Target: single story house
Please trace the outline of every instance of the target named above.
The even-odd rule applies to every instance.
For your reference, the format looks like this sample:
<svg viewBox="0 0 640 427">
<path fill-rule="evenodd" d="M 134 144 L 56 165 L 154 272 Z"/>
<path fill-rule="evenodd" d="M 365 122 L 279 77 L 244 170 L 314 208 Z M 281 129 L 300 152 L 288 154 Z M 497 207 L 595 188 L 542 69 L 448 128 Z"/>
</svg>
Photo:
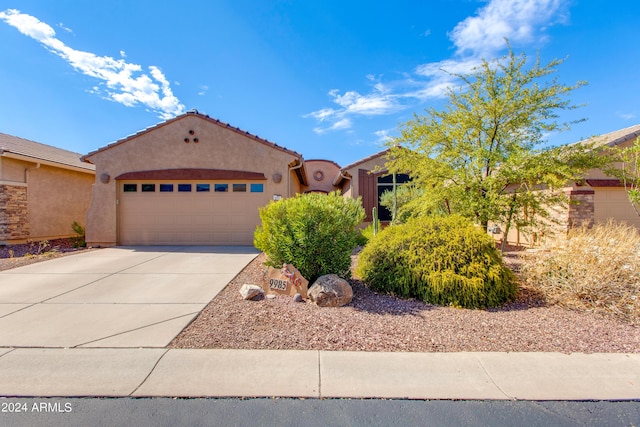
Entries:
<svg viewBox="0 0 640 427">
<path fill-rule="evenodd" d="M 344 168 L 329 160 L 304 160 L 302 155 L 198 112 L 189 112 L 151 127 L 88 154 L 81 159 L 96 166 L 96 179 L 87 216 L 87 243 L 94 246 L 137 245 L 252 245 L 254 229 L 260 224 L 258 209 L 272 201 L 301 193 L 341 191 L 344 195 L 356 198 L 361 196 L 370 221 L 371 207 L 378 206 L 379 195 L 392 184 L 384 180 L 385 173 L 370 171 L 384 167 L 386 150 Z"/>
<path fill-rule="evenodd" d="M 571 227 L 583 224 L 605 223 L 610 220 L 625 222 L 640 229 L 640 217 L 635 211 L 628 198 L 626 190 L 620 180 L 610 176 L 598 169 L 592 169 L 587 172 L 583 181 L 569 184 L 564 190 L 569 200 L 569 205 L 563 209 L 556 209 L 553 215 L 558 222 L 560 231 L 566 231 Z M 577 143 L 593 143 L 596 147 L 625 148 L 631 146 L 640 135 L 640 123 L 633 126 L 588 139 Z M 507 242 L 520 245 L 533 245 L 539 237 L 536 232 L 524 233 L 517 229 L 512 229 L 507 237 Z M 495 233 L 496 238 L 500 240 L 504 239 L 503 232 Z"/>
<path fill-rule="evenodd" d="M 84 226 L 86 213 L 89 203 L 95 173 L 94 166 L 80 161 L 80 154 L 10 135 L 0 133 L 0 245 L 24 243 L 30 241 L 39 241 L 74 236 L 71 224 L 75 221 Z"/>
<path fill-rule="evenodd" d="M 96 246 L 129 245 L 252 245 L 254 229 L 260 222 L 258 209 L 273 200 L 289 197 L 303 192 L 308 182 L 302 155 L 195 111 L 191 111 L 139 132 L 84 156 L 83 160 L 96 165 L 96 179 L 87 216 L 86 243 Z"/>
<path fill-rule="evenodd" d="M 364 223 L 372 221 L 372 209 L 376 207 L 381 221 L 390 221 L 390 212 L 380 205 L 380 195 L 393 187 L 392 178 L 385 170 L 387 149 L 344 167 L 328 160 L 304 160 L 302 155 L 215 119 L 194 110 L 155 125 L 83 156 L 53 147 L 0 133 L 0 245 L 70 236 L 72 221 L 86 224 L 86 241 L 94 246 L 133 245 L 252 245 L 254 228 L 260 223 L 258 209 L 274 200 L 302 193 L 339 191 L 346 197 L 361 198 L 367 217 Z M 582 221 L 600 222 L 612 218 L 626 221 L 640 228 L 640 219 L 635 213 L 620 182 L 594 169 L 583 182 L 571 184 L 564 190 L 572 201 L 568 208 L 557 213 L 559 221 L 568 226 Z M 622 147 L 632 144 L 640 133 L 640 124 L 598 137 L 598 144 Z M 507 239 L 511 243 L 532 244 L 536 237 L 512 229 Z M 409 175 L 397 175 L 398 186 L 408 182 Z"/>
</svg>

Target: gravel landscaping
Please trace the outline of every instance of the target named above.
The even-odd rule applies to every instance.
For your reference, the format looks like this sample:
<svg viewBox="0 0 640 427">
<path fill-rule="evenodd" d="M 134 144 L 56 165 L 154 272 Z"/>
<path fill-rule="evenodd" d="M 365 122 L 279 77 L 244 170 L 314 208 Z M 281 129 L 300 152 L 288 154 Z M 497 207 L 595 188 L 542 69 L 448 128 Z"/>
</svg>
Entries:
<svg viewBox="0 0 640 427">
<path fill-rule="evenodd" d="M 177 348 L 291 349 L 306 350 L 428 352 L 451 352 L 470 351 L 591 353 L 606 352 L 640 352 L 640 328 L 612 317 L 588 312 L 579 312 L 555 306 L 548 306 L 536 292 L 529 288 L 522 288 L 517 300 L 498 309 L 484 310 L 473 310 L 434 306 L 411 300 L 405 300 L 373 292 L 358 280 L 350 280 L 355 295 L 350 305 L 338 308 L 321 308 L 308 303 L 295 303 L 291 297 L 246 301 L 240 296 L 239 289 L 244 283 L 261 285 L 266 279 L 265 255 L 261 254 L 232 281 L 168 347 Z M 517 258 L 511 257 L 506 259 L 513 268 L 517 268 Z"/>
<path fill-rule="evenodd" d="M 498 309 L 474 310 L 440 307 L 375 293 L 358 280 L 349 280 L 354 292 L 353 300 L 348 306 L 337 308 L 321 308 L 309 303 L 296 303 L 289 296 L 245 302 L 238 291 L 244 283 L 261 285 L 266 279 L 265 255 L 261 254 L 244 269 L 200 314 L 169 346 L 173 348 L 295 349 L 303 350 L 441 352 L 475 351 L 588 353 L 609 352 L 640 353 L 640 326 L 624 322 L 613 317 L 589 312 L 581 312 L 547 304 L 533 289 L 521 287 L 518 299 Z M 50 248 L 40 255 L 37 244 L 16 245 L 0 248 L 0 271 L 86 250 L 73 248 L 68 239 L 50 241 Z M 511 254 L 505 259 L 514 270 L 518 269 L 518 258 Z"/>
<path fill-rule="evenodd" d="M 55 239 L 47 242 L 34 242 L 18 245 L 0 246 L 0 271 L 7 270 L 70 254 L 88 250 L 87 248 L 73 248 L 73 239 Z"/>
</svg>

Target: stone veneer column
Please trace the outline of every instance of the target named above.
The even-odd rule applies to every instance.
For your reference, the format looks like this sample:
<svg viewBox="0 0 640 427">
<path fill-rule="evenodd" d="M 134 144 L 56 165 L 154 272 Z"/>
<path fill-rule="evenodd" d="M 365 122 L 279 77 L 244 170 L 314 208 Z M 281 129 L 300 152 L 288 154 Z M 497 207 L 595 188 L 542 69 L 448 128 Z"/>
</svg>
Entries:
<svg viewBox="0 0 640 427">
<path fill-rule="evenodd" d="M 29 231 L 27 205 L 27 187 L 18 185 L 0 184 L 0 241 L 23 240 L 29 238 Z"/>
<path fill-rule="evenodd" d="M 568 193 L 568 195 L 570 202 L 568 209 L 568 228 L 579 227 L 584 224 L 589 227 L 593 226 L 594 222 L 594 189 L 581 189 L 579 190 L 573 190 Z"/>
</svg>

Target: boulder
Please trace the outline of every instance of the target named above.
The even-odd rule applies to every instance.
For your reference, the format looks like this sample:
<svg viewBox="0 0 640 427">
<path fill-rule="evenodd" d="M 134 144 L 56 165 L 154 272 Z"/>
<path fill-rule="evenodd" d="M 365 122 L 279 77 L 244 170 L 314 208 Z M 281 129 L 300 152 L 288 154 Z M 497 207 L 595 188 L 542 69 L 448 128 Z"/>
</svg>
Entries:
<svg viewBox="0 0 640 427">
<path fill-rule="evenodd" d="M 302 302 L 304 301 L 301 295 L 302 294 L 296 293 L 293 298 L 293 301 L 296 302 Z"/>
<path fill-rule="evenodd" d="M 240 289 L 240 293 L 244 300 L 252 300 L 258 298 L 264 294 L 262 287 L 255 285 L 247 284 L 243 284 Z"/>
<path fill-rule="evenodd" d="M 339 307 L 350 303 L 353 296 L 353 292 L 351 287 L 347 281 L 334 274 L 330 274 L 319 277 L 309 289 L 308 292 L 308 296 L 311 302 L 321 307 Z"/>
</svg>

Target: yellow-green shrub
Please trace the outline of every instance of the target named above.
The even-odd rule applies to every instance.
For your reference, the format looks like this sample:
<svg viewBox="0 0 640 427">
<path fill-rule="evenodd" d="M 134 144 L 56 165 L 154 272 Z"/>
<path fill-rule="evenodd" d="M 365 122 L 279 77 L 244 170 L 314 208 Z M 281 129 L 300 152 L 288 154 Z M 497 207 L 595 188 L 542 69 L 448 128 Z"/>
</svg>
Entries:
<svg viewBox="0 0 640 427">
<path fill-rule="evenodd" d="M 311 283 L 318 277 L 325 274 L 337 274 L 345 278 L 350 276 L 351 254 L 356 245 L 356 241 L 359 234 L 357 227 L 366 215 L 360 201 L 343 197 L 335 192 L 327 195 L 315 193 L 301 195 L 271 203 L 260 209 L 261 226 L 256 229 L 254 236 L 254 245 L 268 256 L 267 266 L 281 267 L 283 263 L 292 263 Z"/>
<path fill-rule="evenodd" d="M 515 296 L 517 288 L 512 272 L 505 266 L 492 238 L 467 220 L 459 216 L 423 217 L 410 220 L 404 224 L 388 227 L 371 240 L 359 256 L 357 273 L 372 289 L 406 297 L 416 298 L 432 304 L 447 305 L 469 308 L 479 308 L 500 306 Z"/>
</svg>

